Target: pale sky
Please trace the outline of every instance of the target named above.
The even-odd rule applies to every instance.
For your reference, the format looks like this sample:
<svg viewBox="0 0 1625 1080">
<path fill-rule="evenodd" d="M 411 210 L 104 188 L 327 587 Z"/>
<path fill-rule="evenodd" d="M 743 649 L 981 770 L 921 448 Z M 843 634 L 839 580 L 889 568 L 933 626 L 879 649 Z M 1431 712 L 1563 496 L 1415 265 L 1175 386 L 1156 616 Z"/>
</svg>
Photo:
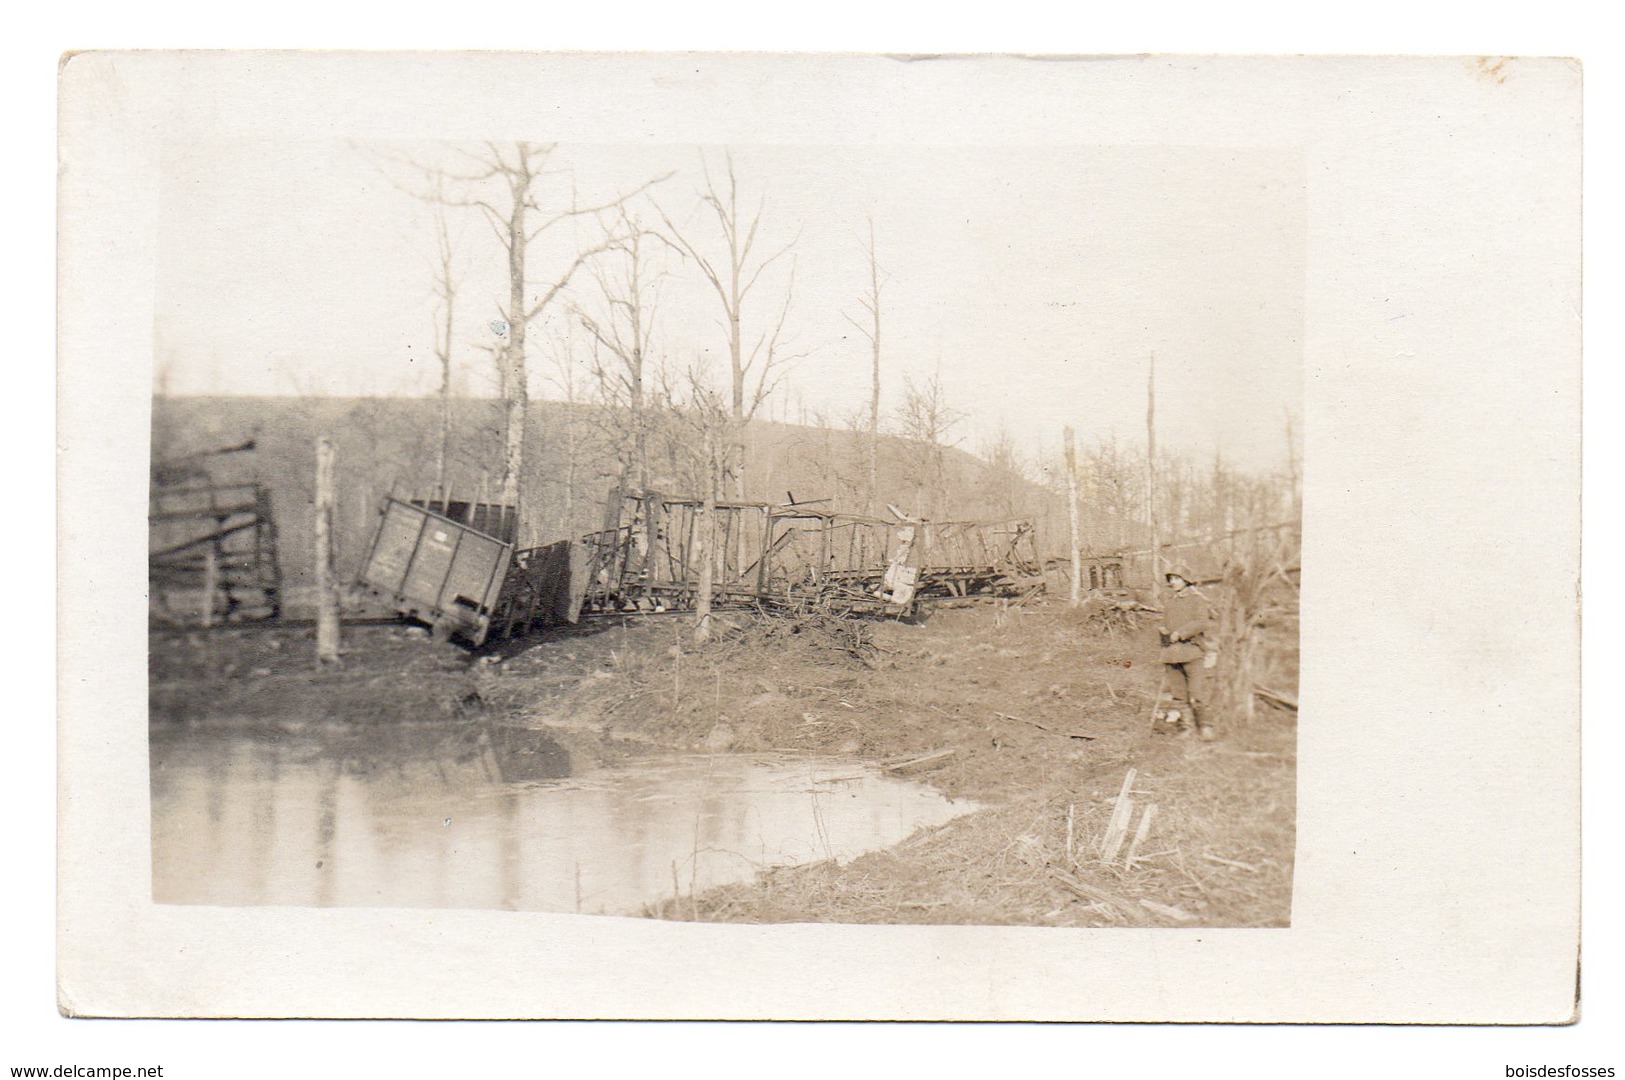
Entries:
<svg viewBox="0 0 1625 1080">
<path fill-rule="evenodd" d="M 1026 450 L 1053 452 L 1067 423 L 1086 441 L 1113 433 L 1130 442 L 1143 441 L 1147 358 L 1157 356 L 1159 440 L 1168 446 L 1256 469 L 1285 459 L 1285 415 L 1300 411 L 1305 277 L 1305 181 L 1301 156 L 1286 150 L 1061 146 L 897 148 L 738 145 L 733 149 L 744 203 L 766 196 L 760 245 L 765 253 L 794 240 L 795 294 L 786 332 L 806 352 L 767 413 L 794 421 L 821 410 L 837 421 L 868 405 L 869 351 L 842 313 L 860 317 L 867 270 L 862 238 L 872 215 L 883 274 L 883 409 L 900 403 L 905 372 L 918 380 L 940 372 L 949 405 L 967 416 L 954 435 L 973 452 L 1004 425 Z M 357 146 L 341 142 L 221 142 L 168 146 L 162 187 L 155 333 L 160 377 L 175 394 L 422 394 L 435 389 L 430 210 L 390 184 L 381 164 L 390 152 L 431 160 L 449 151 L 434 144 Z M 720 238 L 698 210 L 700 147 L 559 146 L 542 197 L 567 206 L 572 185 L 586 203 L 675 170 L 652 194 L 701 249 L 719 252 Z M 489 227 L 469 210 L 453 222 L 466 277 L 458 302 L 458 386 L 472 393 L 491 392 L 490 325 L 506 292 L 505 257 Z M 684 366 L 700 351 L 725 355 L 717 301 L 694 267 L 672 258 L 663 282 L 656 352 Z M 546 281 L 599 234 L 589 218 L 550 231 L 533 253 L 532 281 Z M 531 336 L 532 393 L 548 397 L 549 345 L 571 326 L 566 301 Z M 776 314 L 791 263 L 787 256 L 763 279 L 746 310 L 747 330 Z M 576 278 L 573 301 L 593 307 L 597 287 L 585 272 Z M 586 334 L 576 329 L 577 364 L 586 362 Z M 706 156 L 719 176 L 723 150 L 712 146 Z"/>
</svg>

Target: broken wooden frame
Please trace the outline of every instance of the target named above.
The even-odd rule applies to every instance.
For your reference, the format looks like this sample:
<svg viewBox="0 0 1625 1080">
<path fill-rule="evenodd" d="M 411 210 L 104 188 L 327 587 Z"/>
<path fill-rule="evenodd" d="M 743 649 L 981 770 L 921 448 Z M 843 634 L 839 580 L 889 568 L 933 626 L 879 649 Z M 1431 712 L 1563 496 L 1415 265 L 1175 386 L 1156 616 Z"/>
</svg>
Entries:
<svg viewBox="0 0 1625 1080">
<path fill-rule="evenodd" d="M 1041 586 L 1041 567 L 1037 554 L 1030 522 L 936 522 L 880 519 L 832 512 L 807 503 L 720 502 L 715 505 L 717 541 L 712 550 L 713 602 L 722 605 L 771 603 L 811 598 L 865 610 L 904 614 L 920 599 L 988 594 L 1007 595 Z M 586 592 L 588 611 L 689 609 L 694 605 L 701 569 L 695 559 L 703 505 L 699 498 L 651 494 L 612 494 L 604 530 L 585 536 L 592 576 Z"/>
<path fill-rule="evenodd" d="M 188 473 L 187 482 L 175 487 L 155 482 L 149 499 L 149 611 L 154 621 L 207 625 L 222 621 L 277 618 L 281 611 L 281 573 L 277 553 L 277 538 L 268 489 L 258 484 L 199 484 L 196 476 Z"/>
</svg>

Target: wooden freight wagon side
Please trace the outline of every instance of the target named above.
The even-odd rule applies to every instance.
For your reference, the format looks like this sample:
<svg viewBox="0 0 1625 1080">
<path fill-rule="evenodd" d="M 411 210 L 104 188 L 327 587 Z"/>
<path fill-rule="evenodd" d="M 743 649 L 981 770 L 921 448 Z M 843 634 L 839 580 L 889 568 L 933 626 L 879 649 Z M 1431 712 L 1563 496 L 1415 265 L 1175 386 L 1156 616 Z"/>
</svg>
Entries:
<svg viewBox="0 0 1625 1080">
<path fill-rule="evenodd" d="M 385 502 L 376 535 L 358 578 L 358 585 L 384 600 L 402 615 L 429 623 L 440 636 L 459 634 L 477 646 L 484 640 L 512 556 L 513 546 L 443 515 L 390 497 Z"/>
</svg>

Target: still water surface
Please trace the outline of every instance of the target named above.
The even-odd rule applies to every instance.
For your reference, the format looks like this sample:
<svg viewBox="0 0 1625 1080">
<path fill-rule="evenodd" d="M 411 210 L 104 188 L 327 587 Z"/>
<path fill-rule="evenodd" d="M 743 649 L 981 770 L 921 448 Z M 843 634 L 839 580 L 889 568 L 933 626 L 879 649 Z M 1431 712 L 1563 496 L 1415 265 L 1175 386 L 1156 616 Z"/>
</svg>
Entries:
<svg viewBox="0 0 1625 1080">
<path fill-rule="evenodd" d="M 190 733 L 154 736 L 151 745 L 154 900 L 177 904 L 448 907 L 628 914 L 666 897 L 749 879 L 761 868 L 856 857 L 977 808 L 851 762 L 794 755 L 717 755 L 664 758 L 615 769 L 592 769 L 544 735 L 498 728 L 469 737 L 419 734 L 362 741 Z"/>
</svg>

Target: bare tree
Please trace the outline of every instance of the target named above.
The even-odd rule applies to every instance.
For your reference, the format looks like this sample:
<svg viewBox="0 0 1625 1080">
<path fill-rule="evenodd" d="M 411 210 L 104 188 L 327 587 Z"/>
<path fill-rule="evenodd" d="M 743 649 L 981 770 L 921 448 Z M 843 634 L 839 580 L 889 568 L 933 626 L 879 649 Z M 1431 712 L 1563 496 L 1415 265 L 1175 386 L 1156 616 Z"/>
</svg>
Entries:
<svg viewBox="0 0 1625 1080">
<path fill-rule="evenodd" d="M 1075 608 L 1081 604 L 1082 570 L 1081 556 L 1082 544 L 1078 500 L 1078 482 L 1074 432 L 1072 427 L 1066 426 L 1063 433 L 1069 526 L 1069 543 L 1068 547 L 1071 576 L 1069 594 L 1069 605 Z"/>
<path fill-rule="evenodd" d="M 878 265 L 875 242 L 873 218 L 868 219 L 868 242 L 866 250 L 869 275 L 869 292 L 858 300 L 869 317 L 864 323 L 847 315 L 847 319 L 871 344 L 872 370 L 870 404 L 868 419 L 868 478 L 865 509 L 871 515 L 877 511 L 878 489 L 879 424 L 881 340 L 881 295 L 884 283 Z"/>
<path fill-rule="evenodd" d="M 702 501 L 689 554 L 689 564 L 698 570 L 694 638 L 702 644 L 712 635 L 711 612 L 718 566 L 722 562 L 717 509 L 727 463 L 727 442 L 732 429 L 731 414 L 711 385 L 702 362 L 697 361 L 687 372 L 683 386 L 673 387 L 663 371 L 661 394 L 683 435 L 677 440 L 685 450 L 691 468 L 699 475 Z"/>
<path fill-rule="evenodd" d="M 982 483 L 984 504 L 999 515 L 1006 517 L 1016 517 L 1024 500 L 1025 491 L 1029 482 L 1027 463 L 1007 426 L 1001 425 L 994 436 L 982 447 L 981 456 L 987 464 Z"/>
<path fill-rule="evenodd" d="M 455 308 L 459 281 L 454 263 L 456 252 L 448 229 L 443 183 L 435 199 L 436 255 L 434 266 L 434 290 L 437 302 L 435 333 L 435 351 L 441 371 L 439 433 L 436 460 L 436 490 L 443 495 L 447 488 L 447 475 L 451 427 L 452 363 L 452 347 L 455 325 Z"/>
<path fill-rule="evenodd" d="M 909 475 L 916 485 L 916 501 L 925 503 L 925 517 L 939 519 L 946 509 L 947 493 L 946 449 L 952 444 L 949 440 L 950 431 L 963 419 L 963 414 L 949 407 L 938 375 L 934 374 L 921 385 L 906 375 L 904 399 L 898 415 L 899 426 L 907 442 Z"/>
<path fill-rule="evenodd" d="M 1136 478 L 1143 472 L 1136 452 L 1122 450 L 1115 436 L 1098 440 L 1086 457 L 1085 475 L 1089 479 L 1086 515 L 1088 519 L 1086 532 L 1106 549 L 1121 550 L 1129 543 L 1128 524 L 1143 516 L 1139 499 L 1143 488 Z"/>
<path fill-rule="evenodd" d="M 579 206 L 572 191 L 567 205 L 560 199 L 543 208 L 540 182 L 556 172 L 547 168 L 557 145 L 518 141 L 511 145 L 486 142 L 481 149 L 453 148 L 461 161 L 458 167 L 434 167 L 408 161 L 430 185 L 429 191 L 414 191 L 419 197 L 478 211 L 490 227 L 507 256 L 508 301 L 498 304 L 499 321 L 495 327 L 503 341 L 499 356 L 506 416 L 500 501 L 521 516 L 521 481 L 529 398 L 526 343 L 528 325 L 547 311 L 584 265 L 613 246 L 613 237 L 577 252 L 568 264 L 539 289 L 533 285 L 529 256 L 532 247 L 557 225 L 583 215 L 598 215 L 617 207 L 666 177 L 660 177 L 598 205 Z"/>
<path fill-rule="evenodd" d="M 597 314 L 577 305 L 575 317 L 593 338 L 593 370 L 603 402 L 613 422 L 624 409 L 626 439 L 613 440 L 621 461 L 620 485 L 645 492 L 649 485 L 649 429 L 646 386 L 647 370 L 658 310 L 658 268 L 650 262 L 659 247 L 671 245 L 663 235 L 645 227 L 622 206 L 613 225 L 605 228 L 611 250 L 622 255 L 609 266 L 595 262 L 594 273 L 604 305 Z"/>
<path fill-rule="evenodd" d="M 794 292 L 794 266 L 776 317 L 765 324 L 748 350 L 745 346 L 744 305 L 765 271 L 794 248 L 794 239 L 763 258 L 757 255 L 758 234 L 765 206 L 764 195 L 747 221 L 739 206 L 739 187 L 731 151 L 726 156 L 726 183 L 720 188 L 702 154 L 705 189 L 700 192 L 700 202 L 714 217 L 727 251 L 721 260 L 705 255 L 663 210 L 659 210 L 670 240 L 697 264 L 719 298 L 729 339 L 731 441 L 728 470 L 732 478 L 735 498 L 745 497 L 745 427 L 777 387 L 790 363 L 806 354 L 791 352 L 782 335 Z"/>
<path fill-rule="evenodd" d="M 553 470 L 560 494 L 555 503 L 558 510 L 554 536 L 569 536 L 575 532 L 575 497 L 583 466 L 587 441 L 577 409 L 581 394 L 580 380 L 577 375 L 574 344 L 567 330 L 549 334 L 550 365 L 545 378 L 552 384 L 564 403 L 564 416 L 553 429 L 563 453 L 562 470 Z"/>
</svg>

